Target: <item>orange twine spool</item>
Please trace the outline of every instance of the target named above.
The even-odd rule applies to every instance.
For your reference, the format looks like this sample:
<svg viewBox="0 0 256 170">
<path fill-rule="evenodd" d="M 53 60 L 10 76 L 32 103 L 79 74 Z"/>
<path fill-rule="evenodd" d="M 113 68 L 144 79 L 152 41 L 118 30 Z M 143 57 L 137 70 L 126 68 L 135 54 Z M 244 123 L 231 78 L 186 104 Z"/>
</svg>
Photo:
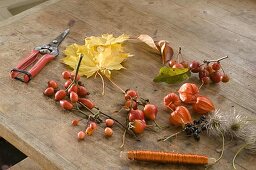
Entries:
<svg viewBox="0 0 256 170">
<path fill-rule="evenodd" d="M 148 151 L 137 150 L 139 151 L 128 151 L 128 159 L 132 160 L 145 161 L 153 162 L 166 163 L 188 164 L 207 165 L 208 163 L 208 157 L 203 155 L 189 154 L 185 154 L 169 152 Z"/>
</svg>

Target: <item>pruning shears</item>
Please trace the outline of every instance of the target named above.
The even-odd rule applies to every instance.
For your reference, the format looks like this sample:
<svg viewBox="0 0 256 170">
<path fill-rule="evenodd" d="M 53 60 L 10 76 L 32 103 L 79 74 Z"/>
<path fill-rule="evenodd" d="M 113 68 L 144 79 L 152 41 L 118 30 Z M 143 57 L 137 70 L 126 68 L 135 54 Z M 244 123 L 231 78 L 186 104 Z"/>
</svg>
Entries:
<svg viewBox="0 0 256 170">
<path fill-rule="evenodd" d="M 60 44 L 65 38 L 69 32 L 69 29 L 67 29 L 63 32 L 48 44 L 47 44 L 40 46 L 34 48 L 29 55 L 20 62 L 18 64 L 14 69 L 12 69 L 10 74 L 11 78 L 13 78 L 21 81 L 27 83 L 41 71 L 46 64 L 54 59 L 59 55 L 59 52 L 58 47 Z M 31 64 L 35 63 L 30 69 L 31 70 L 27 71 L 26 70 Z M 18 75 L 22 74 L 20 73 L 24 74 L 23 77 Z M 39 56 L 41 56 L 42 55 L 41 59 Z"/>
</svg>

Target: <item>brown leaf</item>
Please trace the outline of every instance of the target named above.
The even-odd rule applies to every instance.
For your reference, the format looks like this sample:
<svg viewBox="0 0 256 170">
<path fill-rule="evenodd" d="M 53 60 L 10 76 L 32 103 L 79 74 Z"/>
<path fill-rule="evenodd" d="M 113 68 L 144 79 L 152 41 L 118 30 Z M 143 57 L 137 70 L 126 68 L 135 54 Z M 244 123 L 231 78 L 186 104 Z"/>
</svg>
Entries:
<svg viewBox="0 0 256 170">
<path fill-rule="evenodd" d="M 164 40 L 159 40 L 161 41 L 155 41 L 155 43 L 160 52 L 160 53 L 162 56 L 162 63 L 164 64 L 171 60 L 173 56 L 174 53 L 172 48 L 168 42 Z"/>
<path fill-rule="evenodd" d="M 155 49 L 161 54 L 162 58 L 162 63 L 164 64 L 171 60 L 173 56 L 174 53 L 172 48 L 168 42 L 164 40 L 156 41 L 152 40 L 154 39 L 148 35 L 144 34 L 142 34 L 137 38 L 140 40 L 145 43 L 152 48 Z"/>
</svg>

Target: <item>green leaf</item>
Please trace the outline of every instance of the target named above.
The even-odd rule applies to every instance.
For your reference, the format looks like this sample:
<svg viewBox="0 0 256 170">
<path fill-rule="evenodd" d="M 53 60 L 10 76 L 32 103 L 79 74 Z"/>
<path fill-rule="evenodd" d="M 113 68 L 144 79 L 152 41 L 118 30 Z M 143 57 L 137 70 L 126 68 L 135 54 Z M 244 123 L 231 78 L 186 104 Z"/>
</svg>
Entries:
<svg viewBox="0 0 256 170">
<path fill-rule="evenodd" d="M 188 68 L 173 68 L 164 66 L 164 67 L 161 68 L 158 75 L 155 77 L 153 81 L 156 82 L 165 82 L 169 84 L 173 84 L 176 83 L 181 82 L 187 79 L 191 76 L 191 73 Z"/>
</svg>

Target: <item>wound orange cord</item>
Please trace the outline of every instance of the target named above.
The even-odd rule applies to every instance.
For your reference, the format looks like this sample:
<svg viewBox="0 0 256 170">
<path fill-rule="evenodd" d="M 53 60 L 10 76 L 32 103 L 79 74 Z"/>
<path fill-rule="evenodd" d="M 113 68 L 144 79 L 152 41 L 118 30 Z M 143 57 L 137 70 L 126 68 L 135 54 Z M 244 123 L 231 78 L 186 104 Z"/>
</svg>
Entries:
<svg viewBox="0 0 256 170">
<path fill-rule="evenodd" d="M 128 151 L 128 159 L 132 160 L 145 161 L 151 162 L 166 163 L 188 164 L 206 165 L 210 163 L 208 161 L 208 157 L 203 155 L 189 154 L 185 154 L 170 152 L 149 151 L 145 151 L 140 150 L 136 151 Z"/>
</svg>

